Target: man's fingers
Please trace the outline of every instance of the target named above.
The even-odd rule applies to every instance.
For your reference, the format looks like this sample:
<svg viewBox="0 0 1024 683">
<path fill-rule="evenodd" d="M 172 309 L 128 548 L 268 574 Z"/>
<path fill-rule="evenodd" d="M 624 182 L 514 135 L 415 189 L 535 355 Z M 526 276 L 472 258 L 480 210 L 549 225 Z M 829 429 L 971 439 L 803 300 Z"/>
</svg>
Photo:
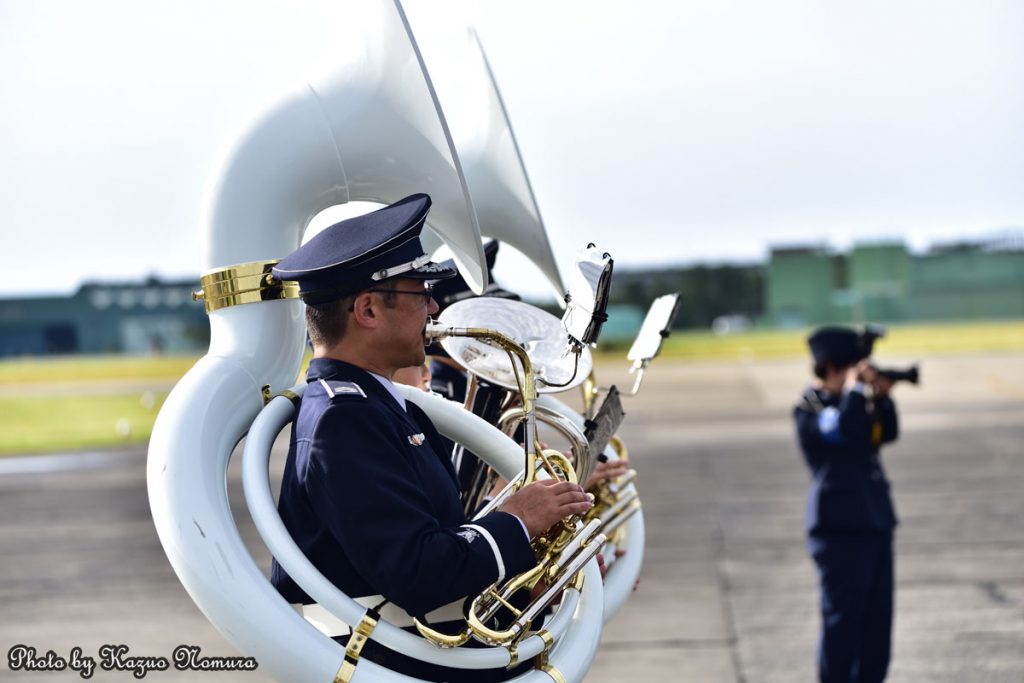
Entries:
<svg viewBox="0 0 1024 683">
<path fill-rule="evenodd" d="M 581 489 L 577 487 L 578 488 L 553 492 L 555 499 L 561 502 L 576 502 L 586 500 L 590 500 L 590 496 Z"/>
<path fill-rule="evenodd" d="M 574 514 L 581 514 L 587 512 L 593 507 L 593 503 L 589 500 L 585 500 L 581 501 L 573 501 L 564 503 L 561 507 L 563 511 L 563 515 Z"/>
<path fill-rule="evenodd" d="M 560 508 L 566 512 L 562 516 L 566 516 L 570 514 L 580 514 L 584 513 L 594 506 L 589 500 L 584 502 L 580 502 L 565 504 Z"/>
<path fill-rule="evenodd" d="M 623 463 L 616 463 L 608 467 L 606 471 L 609 476 L 620 476 L 626 472 L 628 468 L 627 464 Z"/>
<path fill-rule="evenodd" d="M 552 480 L 543 480 L 537 483 L 544 483 L 545 486 L 549 487 L 554 495 L 560 495 L 569 492 L 578 492 L 582 493 L 583 489 L 577 484 L 571 482 L 558 480 Z"/>
</svg>

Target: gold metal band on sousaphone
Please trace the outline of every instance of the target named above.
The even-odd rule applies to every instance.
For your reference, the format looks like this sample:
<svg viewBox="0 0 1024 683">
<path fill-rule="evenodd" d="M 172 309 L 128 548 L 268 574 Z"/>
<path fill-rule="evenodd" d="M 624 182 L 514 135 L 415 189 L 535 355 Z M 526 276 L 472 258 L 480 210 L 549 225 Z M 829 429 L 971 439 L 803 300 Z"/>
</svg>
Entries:
<svg viewBox="0 0 1024 683">
<path fill-rule="evenodd" d="M 272 276 L 271 270 L 280 260 L 267 260 L 234 265 L 205 272 L 200 279 L 201 290 L 192 293 L 193 300 L 203 300 L 207 314 L 226 308 L 243 304 L 286 299 L 296 299 L 300 296 L 298 282 L 278 280 Z"/>
</svg>

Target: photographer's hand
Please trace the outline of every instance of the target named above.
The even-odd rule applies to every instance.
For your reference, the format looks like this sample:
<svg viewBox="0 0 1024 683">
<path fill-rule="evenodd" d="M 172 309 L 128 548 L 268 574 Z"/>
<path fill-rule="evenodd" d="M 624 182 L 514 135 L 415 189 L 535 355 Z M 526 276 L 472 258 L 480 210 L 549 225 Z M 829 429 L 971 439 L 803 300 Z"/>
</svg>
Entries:
<svg viewBox="0 0 1024 683">
<path fill-rule="evenodd" d="M 844 391 L 849 392 L 853 390 L 856 386 L 858 384 L 862 382 L 859 370 L 859 366 L 852 366 L 847 370 L 845 380 L 843 386 Z"/>
<path fill-rule="evenodd" d="M 863 383 L 867 385 L 875 385 L 879 376 L 875 368 L 871 364 L 869 359 L 864 359 L 857 364 L 856 368 L 858 379 Z"/>
<path fill-rule="evenodd" d="M 874 396 L 881 398 L 888 396 L 893 384 L 892 380 L 878 371 L 870 362 L 868 359 L 863 359 L 857 366 L 857 374 L 860 381 L 867 385 L 872 386 Z"/>
</svg>

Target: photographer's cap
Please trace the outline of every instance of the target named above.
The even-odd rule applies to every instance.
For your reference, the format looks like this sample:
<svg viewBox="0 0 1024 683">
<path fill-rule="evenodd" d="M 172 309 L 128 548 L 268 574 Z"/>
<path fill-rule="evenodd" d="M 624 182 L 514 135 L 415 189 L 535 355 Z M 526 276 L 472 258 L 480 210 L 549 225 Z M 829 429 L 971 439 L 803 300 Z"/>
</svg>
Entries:
<svg viewBox="0 0 1024 683">
<path fill-rule="evenodd" d="M 838 368 L 852 365 L 864 358 L 861 335 L 852 329 L 838 326 L 826 326 L 818 329 L 811 334 L 807 341 L 816 363 L 830 363 Z"/>
<path fill-rule="evenodd" d="M 333 301 L 369 288 L 386 279 L 396 277 L 436 280 L 456 277 L 457 270 L 431 261 L 422 248 L 420 237 L 431 203 L 427 194 L 414 194 L 386 207 L 367 214 L 342 221 L 327 228 L 279 262 L 271 271 L 276 279 L 299 282 L 300 298 L 309 305 Z"/>
</svg>

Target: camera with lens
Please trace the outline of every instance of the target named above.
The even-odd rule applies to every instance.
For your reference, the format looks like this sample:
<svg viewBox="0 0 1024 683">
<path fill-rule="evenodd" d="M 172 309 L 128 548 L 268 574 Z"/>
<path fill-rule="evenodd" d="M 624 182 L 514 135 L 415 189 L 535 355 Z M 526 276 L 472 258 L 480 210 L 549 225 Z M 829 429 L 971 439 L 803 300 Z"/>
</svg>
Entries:
<svg viewBox="0 0 1024 683">
<path fill-rule="evenodd" d="M 894 383 L 904 381 L 915 385 L 919 384 L 920 373 L 917 365 L 905 369 L 887 368 L 881 368 L 871 365 L 877 375 L 885 378 Z M 877 325 L 868 325 L 860 336 L 859 345 L 860 359 L 871 357 L 875 340 L 885 336 L 886 332 L 885 328 Z"/>
</svg>

